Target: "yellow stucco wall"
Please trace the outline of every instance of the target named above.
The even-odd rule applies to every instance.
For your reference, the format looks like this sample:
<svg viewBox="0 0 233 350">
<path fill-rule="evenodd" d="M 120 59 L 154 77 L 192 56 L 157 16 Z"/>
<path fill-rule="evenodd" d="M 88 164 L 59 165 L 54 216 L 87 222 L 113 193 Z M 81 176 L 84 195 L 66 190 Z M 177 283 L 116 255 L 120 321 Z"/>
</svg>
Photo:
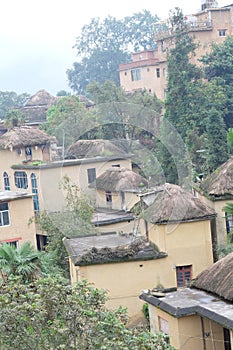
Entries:
<svg viewBox="0 0 233 350">
<path fill-rule="evenodd" d="M 126 221 L 125 222 L 121 222 L 112 224 L 104 225 L 100 226 L 97 228 L 98 232 L 103 233 L 115 232 L 118 233 L 129 233 L 129 234 L 133 232 L 135 226 L 134 221 L 129 221 L 131 222 Z"/>
<path fill-rule="evenodd" d="M 109 299 L 107 306 L 111 308 L 116 308 L 120 306 L 126 307 L 131 318 L 134 319 L 142 316 L 142 312 L 141 312 L 143 304 L 139 297 L 143 289 L 153 289 L 160 281 L 159 275 L 164 275 L 164 271 L 166 268 L 166 258 L 154 260 L 118 263 L 103 264 L 75 267 L 74 266 L 71 261 L 71 282 L 74 283 L 78 280 L 87 279 L 90 283 L 94 283 L 97 288 L 103 289 L 108 291 Z M 165 284 L 166 274 L 163 281 Z"/>
<path fill-rule="evenodd" d="M 168 258 L 167 258 L 169 266 L 175 270 L 176 266 L 192 265 L 193 278 L 202 271 L 212 265 L 213 262 L 212 247 L 210 225 L 209 219 L 204 221 L 198 221 L 165 225 L 149 225 L 149 239 L 157 245 L 161 251 L 164 251 L 168 253 Z"/>
<path fill-rule="evenodd" d="M 193 315 L 180 318 L 179 319 L 150 304 L 149 303 L 149 307 L 150 323 L 151 331 L 155 333 L 160 331 L 159 322 L 160 317 L 168 323 L 168 332 L 170 339 L 170 343 L 174 346 L 176 350 L 195 350 L 204 349 L 204 342 L 205 344 L 205 350 L 211 350 L 213 349 L 218 350 L 224 350 L 223 331 L 222 326 L 206 318 L 203 318 L 203 329 L 202 326 L 201 317 L 197 315 Z M 203 332 L 205 336 L 203 340 Z"/>
<path fill-rule="evenodd" d="M 0 226 L 0 242 L 11 241 L 17 240 L 19 245 L 19 246 L 27 241 L 31 241 L 32 245 L 36 247 L 36 231 L 34 221 L 29 226 L 29 219 L 33 218 L 34 214 L 32 198 L 30 196 L 29 198 L 25 198 L 14 200 L 9 202 L 10 221 L 10 225 L 6 226 Z"/>
</svg>

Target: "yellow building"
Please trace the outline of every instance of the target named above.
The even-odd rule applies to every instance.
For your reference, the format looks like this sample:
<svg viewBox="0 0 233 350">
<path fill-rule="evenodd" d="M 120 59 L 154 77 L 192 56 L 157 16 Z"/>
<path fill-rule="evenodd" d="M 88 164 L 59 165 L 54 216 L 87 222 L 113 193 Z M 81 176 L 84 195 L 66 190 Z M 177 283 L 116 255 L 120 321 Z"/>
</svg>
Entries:
<svg viewBox="0 0 233 350">
<path fill-rule="evenodd" d="M 177 350 L 202 350 L 231 350 L 233 347 L 233 292 L 232 288 L 233 284 L 233 253 L 230 254 L 199 274 L 194 282 L 194 288 L 185 288 L 169 293 L 158 294 L 151 292 L 143 293 L 139 298 L 148 303 L 150 320 L 151 332 L 163 332 L 167 335 L 170 342 Z"/>
<path fill-rule="evenodd" d="M 167 63 L 167 54 L 169 50 L 173 45 L 173 38 L 171 30 L 169 28 L 165 31 L 158 31 L 155 35 L 155 41 L 157 44 L 157 49 L 134 53 L 132 56 L 132 62 L 121 64 L 119 68 L 120 83 L 122 88 L 128 92 L 141 89 L 145 89 L 150 93 L 155 94 L 159 99 L 164 100 L 166 91 Z M 223 43 L 226 37 L 232 35 L 232 27 L 233 5 L 221 7 L 217 7 L 216 2 L 206 0 L 202 5 L 201 11 L 195 14 L 186 16 L 187 31 L 189 35 L 193 36 L 195 41 L 198 45 L 194 57 L 192 57 L 192 62 L 199 65 L 200 63 L 198 59 L 210 51 L 211 45 L 213 42 L 218 44 Z"/>
<path fill-rule="evenodd" d="M 231 157 L 223 164 L 217 169 L 213 173 L 200 183 L 197 194 L 201 200 L 214 209 L 217 214 L 216 221 L 216 232 L 217 244 L 225 244 L 227 236 L 233 228 L 233 220 L 231 215 L 227 215 L 223 210 L 224 206 L 229 203 L 233 203 L 233 176 L 232 178 L 233 170 L 233 157 Z"/>
<path fill-rule="evenodd" d="M 8 243 L 12 244 L 17 247 L 28 241 L 36 248 L 36 233 L 35 224 L 33 221 L 29 226 L 29 221 L 34 215 L 32 194 L 29 194 L 24 192 L 4 191 L 0 191 L 0 243 Z"/>
<path fill-rule="evenodd" d="M 89 186 L 95 190 L 96 206 L 99 207 L 110 208 L 116 210 L 122 210 L 126 212 L 130 210 L 139 200 L 138 194 L 147 189 L 148 183 L 147 179 L 136 173 L 130 169 L 114 165 L 98 176 L 94 182 Z"/>
<path fill-rule="evenodd" d="M 72 282 L 86 278 L 90 283 L 94 283 L 96 287 L 108 290 L 110 299 L 108 305 L 113 308 L 121 305 L 127 307 L 131 319 L 137 319 L 142 316 L 142 306 L 138 301 L 136 296 L 139 290 L 157 288 L 161 289 L 173 288 L 186 285 L 192 278 L 197 276 L 202 270 L 212 265 L 213 259 L 210 221 L 215 216 L 214 211 L 210 209 L 199 200 L 175 185 L 166 185 L 166 187 L 159 187 L 154 193 L 155 197 L 153 203 L 143 215 L 147 220 L 147 225 L 142 218 L 141 232 L 144 236 L 138 236 L 132 233 L 123 235 L 114 233 L 71 239 L 66 239 L 64 243 L 69 253 L 71 277 Z M 130 249 L 129 242 L 136 243 L 138 239 L 147 242 L 147 246 L 140 251 L 135 256 Z M 115 251 L 119 251 L 119 255 L 114 259 L 113 247 Z M 122 248 L 125 253 L 122 256 Z M 170 215 L 167 209 L 171 210 Z M 102 256 L 102 260 L 97 258 Z M 147 251 L 149 256 L 145 255 Z"/>
</svg>

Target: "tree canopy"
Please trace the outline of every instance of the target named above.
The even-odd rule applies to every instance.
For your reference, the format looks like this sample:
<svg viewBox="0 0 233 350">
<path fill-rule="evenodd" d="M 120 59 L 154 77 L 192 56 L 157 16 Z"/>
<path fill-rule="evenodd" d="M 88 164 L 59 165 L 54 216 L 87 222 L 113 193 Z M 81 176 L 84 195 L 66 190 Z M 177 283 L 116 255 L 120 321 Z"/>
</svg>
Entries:
<svg viewBox="0 0 233 350">
<path fill-rule="evenodd" d="M 7 112 L 17 107 L 22 107 L 27 100 L 30 96 L 30 95 L 26 93 L 18 94 L 16 92 L 12 91 L 0 91 L 0 118 L 3 119 L 5 118 Z"/>
<path fill-rule="evenodd" d="M 78 61 L 74 63 L 72 68 L 67 70 L 67 74 L 70 87 L 76 92 L 81 93 L 85 93 L 87 85 L 95 81 L 102 84 L 107 80 L 112 80 L 119 86 L 119 74 L 118 72 L 119 64 L 130 61 L 130 52 L 155 48 L 154 35 L 154 26 L 158 19 L 157 15 L 152 15 L 148 10 L 143 11 L 119 20 L 114 17 L 110 16 L 102 20 L 99 18 L 92 18 L 89 24 L 83 26 L 81 33 L 76 39 L 75 47 L 77 51 Z"/>
<path fill-rule="evenodd" d="M 1 286 L 0 297 L 0 330 L 1 334 L 0 341 L 0 348 L 6 350 L 20 349 L 21 350 L 56 350 L 60 349 L 71 350 L 86 350 L 130 349 L 132 350 L 173 349 L 167 343 L 165 337 L 161 334 L 153 334 L 145 330 L 129 329 L 126 325 L 128 318 L 125 310 L 121 308 L 114 311 L 109 311 L 105 305 L 107 298 L 106 292 L 89 285 L 84 281 L 72 286 L 67 283 L 65 279 L 48 277 L 34 282 L 28 285 L 19 284 L 15 281 Z"/>
</svg>

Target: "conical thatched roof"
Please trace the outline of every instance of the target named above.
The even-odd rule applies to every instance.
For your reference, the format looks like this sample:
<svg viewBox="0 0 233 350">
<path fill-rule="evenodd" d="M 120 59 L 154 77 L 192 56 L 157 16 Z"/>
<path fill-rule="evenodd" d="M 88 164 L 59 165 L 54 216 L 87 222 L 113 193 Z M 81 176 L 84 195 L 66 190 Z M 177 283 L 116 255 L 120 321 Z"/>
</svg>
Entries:
<svg viewBox="0 0 233 350">
<path fill-rule="evenodd" d="M 68 148 L 66 157 L 67 159 L 72 158 L 86 158 L 98 156 L 119 156 L 126 155 L 126 154 L 122 149 L 118 147 L 110 141 L 108 140 L 99 139 L 95 140 L 80 140 L 76 142 Z"/>
<path fill-rule="evenodd" d="M 108 169 L 98 177 L 95 182 L 90 185 L 90 187 L 94 187 L 101 190 L 108 191 L 116 192 L 123 191 L 130 191 L 144 188 L 148 186 L 148 182 L 145 178 L 134 172 L 130 170 L 125 168 L 112 167 Z"/>
<path fill-rule="evenodd" d="M 29 98 L 25 104 L 25 107 L 32 106 L 44 106 L 49 107 L 55 104 L 57 100 L 57 98 L 52 95 L 45 90 L 43 89 L 41 90 L 40 90 Z"/>
<path fill-rule="evenodd" d="M 10 149 L 23 147 L 28 146 L 33 146 L 46 144 L 50 142 L 56 142 L 55 138 L 48 135 L 43 131 L 38 129 L 39 128 L 34 128 L 27 126 L 22 126 L 18 127 L 15 127 L 7 132 L 1 136 L 0 137 L 0 149 Z"/>
<path fill-rule="evenodd" d="M 39 91 L 28 99 L 24 106 L 20 109 L 22 113 L 25 117 L 27 123 L 37 123 L 46 122 L 47 118 L 47 110 L 52 106 L 56 104 L 58 98 L 53 96 L 45 90 L 39 90 Z"/>
<path fill-rule="evenodd" d="M 149 206 L 145 213 L 147 220 L 153 223 L 157 223 L 178 222 L 185 221 L 202 220 L 215 215 L 214 211 L 210 208 L 205 205 L 201 200 L 193 196 L 193 194 L 176 185 L 166 183 L 165 185 L 160 186 L 155 189 L 155 198 L 153 204 Z"/>
<path fill-rule="evenodd" d="M 210 267 L 199 274 L 195 280 L 194 284 L 196 288 L 209 292 L 213 293 L 229 301 L 233 301 L 233 253 L 231 253 L 215 263 Z"/>
<path fill-rule="evenodd" d="M 223 164 L 201 183 L 200 186 L 201 191 L 209 196 L 214 197 L 225 197 L 229 196 L 232 197 L 233 195 L 233 156 L 229 159 Z"/>
</svg>

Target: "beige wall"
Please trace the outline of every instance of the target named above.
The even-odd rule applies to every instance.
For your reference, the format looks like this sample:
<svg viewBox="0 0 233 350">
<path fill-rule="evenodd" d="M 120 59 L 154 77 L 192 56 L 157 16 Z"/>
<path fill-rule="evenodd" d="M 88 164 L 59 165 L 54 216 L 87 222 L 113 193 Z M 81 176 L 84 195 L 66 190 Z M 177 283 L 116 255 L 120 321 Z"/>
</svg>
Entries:
<svg viewBox="0 0 233 350">
<path fill-rule="evenodd" d="M 212 201 L 199 193 L 198 196 L 200 199 L 210 207 L 214 209 L 217 215 L 216 220 L 216 221 L 217 241 L 219 245 L 226 243 L 227 234 L 226 229 L 226 223 L 225 214 L 223 210 L 222 210 L 225 205 L 229 203 L 233 203 L 233 200 L 218 200 Z"/>
<path fill-rule="evenodd" d="M 101 233 L 107 233 L 111 232 L 122 233 L 127 233 L 129 234 L 133 232 L 135 226 L 135 222 L 134 220 L 129 222 L 127 221 L 121 222 L 105 225 L 100 226 L 96 229 Z"/>
<path fill-rule="evenodd" d="M 104 289 L 109 291 L 109 297 L 108 306 L 111 308 L 116 308 L 120 306 L 127 307 L 131 319 L 142 317 L 142 312 L 141 312 L 143 304 L 139 298 L 140 293 L 144 289 L 151 289 L 157 286 L 161 279 L 166 285 L 167 274 L 165 272 L 168 268 L 166 261 L 167 257 L 162 259 L 144 261 L 102 264 L 76 267 L 75 268 L 71 261 L 71 278 L 72 284 L 78 280 L 86 279 L 91 283 L 93 283 L 98 288 Z"/>
<path fill-rule="evenodd" d="M 102 208 L 111 208 L 117 210 L 125 210 L 129 211 L 135 204 L 139 202 L 139 198 L 137 194 L 138 193 L 128 192 L 124 192 L 125 199 L 125 203 L 123 206 L 121 192 L 111 192 L 112 198 L 112 202 L 111 206 L 108 205 L 106 201 L 106 192 L 101 190 L 96 190 L 95 193 L 96 206 Z"/>
<path fill-rule="evenodd" d="M 125 167 L 131 169 L 131 159 L 123 159 L 121 160 L 114 160 L 102 162 L 96 162 L 94 161 L 87 164 L 83 163 L 66 166 L 67 162 L 65 162 L 61 165 L 55 167 L 27 168 L 21 168 L 16 171 L 26 171 L 28 179 L 28 189 L 18 189 L 14 183 L 14 173 L 16 170 L 10 168 L 12 164 L 19 164 L 19 160 L 15 162 L 8 161 L 8 163 L 4 163 L 4 169 L 2 167 L 2 175 L 5 169 L 10 176 L 10 182 L 11 190 L 23 191 L 23 192 L 27 191 L 30 193 L 32 192 L 30 175 L 33 173 L 36 175 L 38 187 L 40 210 L 55 211 L 61 210 L 65 205 L 65 195 L 66 195 L 61 187 L 62 181 L 64 176 L 68 176 L 71 180 L 71 182 L 75 183 L 79 186 L 80 190 L 84 192 L 95 202 L 94 190 L 88 188 L 88 184 L 87 169 L 92 168 L 96 168 L 96 175 L 98 176 L 108 168 L 116 164 L 120 164 L 121 167 Z M 10 151 L 4 151 L 6 158 Z M 1 176 L 1 183 L 3 189 L 3 176 Z"/>
<path fill-rule="evenodd" d="M 0 226 L 0 242 L 18 241 L 19 246 L 26 242 L 26 241 L 30 241 L 35 248 L 36 246 L 36 233 L 35 224 L 33 221 L 29 226 L 29 219 L 34 217 L 33 205 L 32 198 L 30 197 L 28 198 L 23 198 L 15 200 L 9 202 L 10 222 L 10 226 Z"/>
<path fill-rule="evenodd" d="M 151 332 L 160 332 L 159 323 L 159 317 L 168 322 L 168 331 L 170 339 L 170 343 L 174 346 L 176 350 L 195 350 L 204 349 L 204 343 L 205 341 L 205 350 L 211 350 L 213 349 L 218 350 L 224 350 L 223 335 L 223 328 L 218 324 L 208 319 L 203 318 L 203 323 L 204 329 L 202 329 L 201 317 L 197 315 L 188 316 L 184 317 L 178 319 L 159 309 L 149 304 L 149 309 Z M 202 335 L 204 331 L 207 335 L 204 340 Z"/>
<path fill-rule="evenodd" d="M 192 265 L 193 278 L 202 271 L 212 265 L 213 261 L 212 248 L 210 225 L 209 219 L 204 221 L 199 221 L 165 225 L 155 225 L 149 224 L 149 239 L 157 245 L 160 250 L 168 253 L 167 262 L 169 266 L 175 270 L 176 266 Z M 173 282 L 172 286 L 177 285 Z"/>
</svg>

